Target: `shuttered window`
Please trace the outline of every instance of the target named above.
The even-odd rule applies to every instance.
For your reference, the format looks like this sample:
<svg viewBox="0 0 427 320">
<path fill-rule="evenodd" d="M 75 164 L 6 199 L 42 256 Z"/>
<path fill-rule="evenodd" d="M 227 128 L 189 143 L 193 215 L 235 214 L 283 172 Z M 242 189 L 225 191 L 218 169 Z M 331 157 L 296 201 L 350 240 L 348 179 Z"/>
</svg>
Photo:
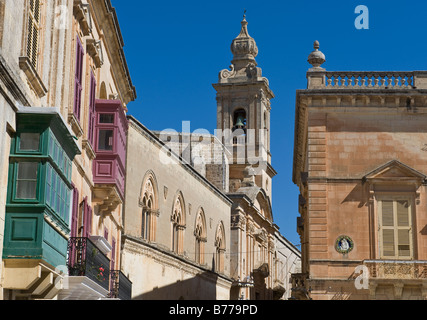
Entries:
<svg viewBox="0 0 427 320">
<path fill-rule="evenodd" d="M 412 231 L 411 210 L 410 200 L 392 199 L 394 200 L 383 200 L 379 201 L 379 228 L 380 250 L 382 258 L 407 259 L 411 259 L 413 256 Z"/>
<path fill-rule="evenodd" d="M 77 119 L 80 120 L 81 104 L 82 88 L 83 88 L 82 84 L 83 76 L 83 67 L 84 51 L 83 46 L 78 36 L 77 38 L 76 54 L 75 75 L 75 82 L 74 105 L 74 114 Z"/>
<path fill-rule="evenodd" d="M 79 225 L 80 225 L 79 231 L 79 233 L 81 229 L 81 236 L 84 237 L 88 237 L 91 235 L 92 225 L 92 209 L 88 201 L 88 197 L 85 197 L 80 205 L 81 209 L 81 213 Z"/>
<path fill-rule="evenodd" d="M 89 110 L 89 114 L 88 135 L 88 139 L 92 146 L 94 147 L 94 137 L 95 117 L 96 113 L 95 112 L 95 108 L 96 80 L 94 75 L 91 71 L 90 93 Z"/>
<path fill-rule="evenodd" d="M 78 189 L 74 186 L 73 187 L 73 195 L 72 210 L 71 225 L 70 230 L 71 228 L 71 237 L 77 237 L 78 233 L 78 225 L 79 205 L 79 193 Z"/>
<path fill-rule="evenodd" d="M 27 55 L 30 61 L 34 68 L 38 67 L 37 66 L 38 54 L 39 41 L 40 21 L 40 0 L 30 0 L 29 14 L 28 19 L 28 27 L 27 50 Z"/>
</svg>

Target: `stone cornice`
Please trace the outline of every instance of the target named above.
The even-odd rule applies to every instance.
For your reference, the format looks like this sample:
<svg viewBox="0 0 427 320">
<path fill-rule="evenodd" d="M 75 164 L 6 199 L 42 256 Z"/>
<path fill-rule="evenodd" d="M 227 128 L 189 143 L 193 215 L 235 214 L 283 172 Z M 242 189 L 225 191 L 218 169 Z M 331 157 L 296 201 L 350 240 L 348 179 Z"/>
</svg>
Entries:
<svg viewBox="0 0 427 320">
<path fill-rule="evenodd" d="M 116 77 L 120 94 L 125 104 L 135 100 L 137 96 L 135 87 L 132 82 L 129 70 L 123 49 L 124 43 L 119 24 L 116 12 L 110 1 L 112 0 L 98 0 L 94 1 L 91 1 L 92 7 L 92 16 L 96 18 L 95 22 L 100 30 L 102 30 L 104 39 L 104 45 L 106 49 L 106 53 L 110 58 L 111 65 Z"/>
</svg>

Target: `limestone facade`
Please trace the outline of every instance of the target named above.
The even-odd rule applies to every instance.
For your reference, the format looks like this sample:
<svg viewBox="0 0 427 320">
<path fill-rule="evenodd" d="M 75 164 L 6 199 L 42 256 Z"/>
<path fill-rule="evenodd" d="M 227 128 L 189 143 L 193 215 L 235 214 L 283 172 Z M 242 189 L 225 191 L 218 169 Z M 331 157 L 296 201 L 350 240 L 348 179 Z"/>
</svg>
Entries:
<svg viewBox="0 0 427 320">
<path fill-rule="evenodd" d="M 275 249 L 272 269 L 273 275 L 273 289 L 274 287 L 273 299 L 287 300 L 292 297 L 292 275 L 301 273 L 301 252 L 280 233 L 276 231 L 275 236 Z"/>
<path fill-rule="evenodd" d="M 244 17 L 239 35 L 232 43 L 233 60 L 230 69 L 220 71 L 218 82 L 213 85 L 217 93 L 217 126 L 215 134 L 199 130 L 194 132 L 150 131 L 132 117 L 128 117 L 130 125 L 128 137 L 126 192 L 124 219 L 123 265 L 133 282 L 133 299 L 261 299 L 266 300 L 290 298 L 289 279 L 300 259 L 299 251 L 282 236 L 274 222 L 271 204 L 272 198 L 272 179 L 276 174 L 271 164 L 270 141 L 270 100 L 275 97 L 255 60 L 258 50 L 255 41 L 248 33 L 247 22 Z M 143 269 L 151 270 L 146 274 Z"/>
<path fill-rule="evenodd" d="M 128 148 L 127 157 L 128 167 L 126 181 L 126 192 L 124 218 L 124 236 L 122 258 L 125 274 L 128 274 L 133 283 L 133 299 L 201 299 L 210 300 L 214 299 L 229 300 L 232 281 L 230 277 L 230 257 L 232 250 L 230 236 L 230 213 L 232 201 L 215 186 L 185 162 L 156 136 L 133 117 L 129 117 Z"/>
<path fill-rule="evenodd" d="M 3 182 L 0 192 L 0 251 L 3 252 L 4 223 L 10 148 L 11 139 L 19 135 L 16 125 L 16 113 L 24 107 L 55 108 L 80 152 L 72 161 L 71 178 L 72 185 L 78 196 L 74 198 L 77 207 L 76 226 L 76 234 L 72 235 L 73 218 L 70 210 L 66 227 L 60 232 L 60 238 L 67 241 L 72 237 L 83 237 L 82 231 L 84 227 L 88 234 L 101 240 L 111 252 L 106 251 L 107 258 L 114 262 L 114 268 L 120 269 L 120 248 L 122 225 L 121 215 L 123 199 L 115 198 L 114 205 L 106 207 L 104 192 L 115 187 L 100 186 L 95 182 L 92 168 L 97 151 L 94 117 L 95 101 L 115 100 L 125 112 L 127 104 L 136 99 L 136 93 L 132 83 L 123 53 L 123 42 L 114 9 L 109 1 L 87 0 L 67 0 L 58 2 L 49 0 L 29 0 L 11 1 L 7 0 L 0 3 L 0 40 L 1 48 L 0 61 L 2 72 L 1 85 L 3 89 L 1 96 L 3 129 L 0 134 L 2 155 L 0 162 Z M 10 263 L 3 260 L 0 287 L 0 298 L 13 299 L 58 298 L 58 290 L 52 290 L 53 280 L 61 279 L 68 266 L 45 265 L 43 261 L 27 270 L 29 274 L 35 274 L 35 279 L 28 279 L 27 285 L 21 287 L 16 281 L 22 274 L 18 263 L 9 259 Z M 34 293 L 35 283 L 45 288 L 42 295 L 40 288 Z M 7 292 L 3 297 L 2 284 L 8 283 Z M 105 294 L 100 294 L 97 298 L 108 296 L 108 287 Z M 115 250 L 111 251 L 113 241 L 116 245 Z M 89 211 L 91 223 L 87 224 Z M 69 291 L 65 296 L 73 297 Z M 49 276 L 50 272 L 53 276 L 49 282 Z M 31 267 L 36 259 L 32 258 Z M 75 74 L 79 74 L 78 82 Z"/>
<path fill-rule="evenodd" d="M 302 245 L 302 273 L 293 277 L 295 296 L 304 299 L 427 299 L 427 239 L 425 230 L 426 220 L 426 167 L 424 157 L 427 132 L 425 127 L 427 92 L 425 72 L 328 72 L 320 66 L 326 61 L 317 41 L 308 61 L 314 66 L 307 72 L 308 88 L 296 92 L 296 123 L 293 172 L 293 181 L 300 189 L 298 228 Z"/>
</svg>

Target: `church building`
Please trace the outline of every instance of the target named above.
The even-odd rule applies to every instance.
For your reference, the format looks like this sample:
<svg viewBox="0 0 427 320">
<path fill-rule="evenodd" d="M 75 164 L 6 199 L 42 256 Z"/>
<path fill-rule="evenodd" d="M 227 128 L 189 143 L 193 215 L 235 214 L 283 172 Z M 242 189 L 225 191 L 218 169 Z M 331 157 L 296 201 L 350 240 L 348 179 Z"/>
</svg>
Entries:
<svg viewBox="0 0 427 320">
<path fill-rule="evenodd" d="M 126 187 L 122 260 L 125 272 L 133 282 L 133 299 L 262 299 L 271 300 L 290 296 L 289 280 L 283 270 L 286 265 L 289 274 L 298 267 L 299 251 L 284 240 L 274 222 L 272 210 L 272 178 L 277 174 L 271 164 L 270 141 L 270 121 L 271 101 L 274 95 L 255 60 L 258 50 L 255 40 L 248 33 L 247 22 L 244 17 L 239 35 L 232 41 L 231 49 L 233 56 L 231 68 L 220 71 L 218 82 L 213 85 L 217 93 L 217 126 L 215 135 L 209 134 L 162 131 L 151 131 L 133 117 L 129 116 Z M 282 259 L 285 255 L 293 262 L 288 266 Z"/>
</svg>

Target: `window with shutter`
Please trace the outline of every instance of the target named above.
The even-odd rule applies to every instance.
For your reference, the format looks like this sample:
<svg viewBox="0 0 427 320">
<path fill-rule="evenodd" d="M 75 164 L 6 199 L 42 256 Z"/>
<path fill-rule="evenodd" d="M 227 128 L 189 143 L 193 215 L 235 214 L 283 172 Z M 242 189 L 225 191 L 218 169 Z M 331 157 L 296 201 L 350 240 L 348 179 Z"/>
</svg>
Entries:
<svg viewBox="0 0 427 320">
<path fill-rule="evenodd" d="M 71 228 L 71 237 L 77 237 L 78 220 L 79 206 L 79 192 L 78 190 L 74 185 L 73 190 L 73 205 L 72 209 Z"/>
<path fill-rule="evenodd" d="M 379 231 L 381 258 L 405 259 L 410 259 L 413 257 L 413 253 L 411 211 L 410 201 L 405 199 L 392 199 L 388 200 L 379 200 Z"/>
<path fill-rule="evenodd" d="M 96 80 L 94 75 L 91 71 L 90 93 L 89 110 L 89 114 L 88 135 L 88 139 L 92 146 L 94 146 L 94 136 L 95 116 L 95 105 L 96 85 Z"/>
<path fill-rule="evenodd" d="M 38 67 L 37 66 L 38 54 L 39 41 L 40 19 L 40 0 L 30 0 L 29 14 L 28 21 L 28 27 L 27 50 L 27 55 L 30 61 L 34 68 Z"/>
<path fill-rule="evenodd" d="M 82 89 L 83 71 L 83 67 L 84 51 L 83 46 L 78 36 L 77 38 L 76 54 L 75 75 L 75 84 L 74 107 L 74 114 L 77 119 L 80 120 L 81 104 Z"/>
</svg>

